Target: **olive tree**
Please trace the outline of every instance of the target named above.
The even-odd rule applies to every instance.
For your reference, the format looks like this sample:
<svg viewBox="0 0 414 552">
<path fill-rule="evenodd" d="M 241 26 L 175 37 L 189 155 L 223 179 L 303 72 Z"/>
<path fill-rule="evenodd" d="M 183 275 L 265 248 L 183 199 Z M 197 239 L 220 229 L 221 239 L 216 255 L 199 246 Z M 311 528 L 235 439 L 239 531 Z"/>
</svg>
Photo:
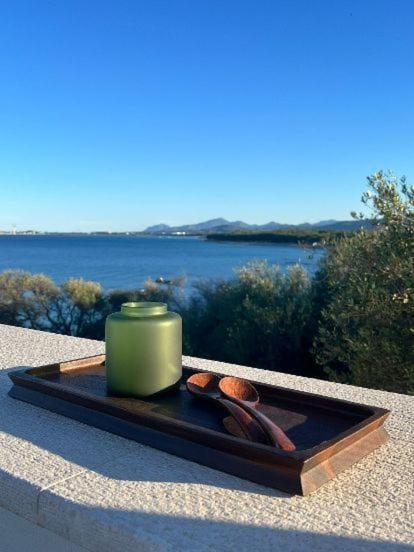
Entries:
<svg viewBox="0 0 414 552">
<path fill-rule="evenodd" d="M 414 187 L 408 185 L 405 178 L 399 179 L 392 175 L 379 172 L 368 178 L 369 189 L 363 194 L 362 202 L 369 210 L 368 214 L 353 214 L 357 218 L 371 220 L 372 230 L 363 229 L 334 243 L 330 248 L 317 277 L 319 292 L 324 294 L 321 300 L 323 304 L 318 334 L 315 340 L 315 350 L 317 359 L 332 379 L 359 385 L 406 393 L 414 393 Z"/>
</svg>

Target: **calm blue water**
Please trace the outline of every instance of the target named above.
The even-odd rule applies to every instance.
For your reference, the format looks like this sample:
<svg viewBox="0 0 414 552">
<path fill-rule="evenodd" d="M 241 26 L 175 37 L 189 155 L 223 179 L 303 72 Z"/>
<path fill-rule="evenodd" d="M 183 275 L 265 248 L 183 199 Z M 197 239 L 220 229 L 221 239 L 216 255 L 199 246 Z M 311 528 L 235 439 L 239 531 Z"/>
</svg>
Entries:
<svg viewBox="0 0 414 552">
<path fill-rule="evenodd" d="M 232 276 L 234 267 L 242 265 L 253 259 L 265 259 L 272 264 L 279 264 L 283 270 L 296 263 L 302 263 L 310 272 L 314 272 L 318 259 L 324 254 L 320 249 L 315 252 L 313 259 L 309 259 L 309 252 L 292 245 L 280 245 L 225 243 L 214 242 L 195 237 L 90 236 L 0 236 L 0 270 L 11 269 L 21 269 L 36 273 L 43 273 L 53 278 L 57 284 L 71 277 L 81 277 L 99 282 L 105 289 L 140 287 L 149 276 L 154 279 L 158 277 L 172 278 L 182 274 L 187 276 L 187 290 L 195 280 L 206 278 L 228 278 Z"/>
</svg>

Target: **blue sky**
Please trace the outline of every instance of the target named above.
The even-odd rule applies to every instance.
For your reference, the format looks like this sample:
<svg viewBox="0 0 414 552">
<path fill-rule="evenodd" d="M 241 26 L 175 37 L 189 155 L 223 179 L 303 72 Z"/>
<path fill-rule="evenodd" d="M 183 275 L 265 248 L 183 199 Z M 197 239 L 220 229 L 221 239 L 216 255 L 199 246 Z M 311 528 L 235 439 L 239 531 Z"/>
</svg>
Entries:
<svg viewBox="0 0 414 552">
<path fill-rule="evenodd" d="M 154 223 L 190 223 L 218 216 L 261 223 L 271 220 L 294 223 L 332 218 L 345 219 L 352 209 L 358 209 L 366 175 L 383 168 L 414 179 L 414 4 L 411 0 L 365 1 L 307 0 L 145 0 L 72 0 L 68 2 L 0 1 L 0 228 L 63 230 L 136 230 Z"/>
</svg>

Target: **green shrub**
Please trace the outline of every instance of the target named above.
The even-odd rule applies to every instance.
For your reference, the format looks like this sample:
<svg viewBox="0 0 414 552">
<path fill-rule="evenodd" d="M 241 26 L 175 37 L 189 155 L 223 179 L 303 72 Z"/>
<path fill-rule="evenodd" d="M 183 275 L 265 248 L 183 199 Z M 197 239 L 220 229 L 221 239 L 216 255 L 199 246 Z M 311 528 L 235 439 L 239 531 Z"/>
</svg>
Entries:
<svg viewBox="0 0 414 552">
<path fill-rule="evenodd" d="M 79 336 L 87 335 L 89 327 L 102 321 L 103 295 L 99 284 L 78 279 L 70 279 L 61 286 L 55 285 L 51 279 L 42 274 L 33 275 L 27 272 L 19 271 L 5 271 L 0 276 L 0 322 L 21 326 L 29 328 Z"/>
<path fill-rule="evenodd" d="M 31 274 L 27 272 L 9 270 L 0 274 L 0 322 L 7 324 L 57 333 L 96 339 L 104 339 L 105 318 L 112 312 L 119 311 L 122 303 L 129 301 L 159 301 L 168 303 L 172 309 L 179 310 L 178 300 L 182 297 L 180 292 L 184 279 L 179 278 L 168 285 L 159 285 L 151 280 L 147 281 L 144 288 L 139 290 L 120 290 L 104 293 L 98 283 L 71 278 L 58 287 L 50 278 L 42 274 Z"/>
<path fill-rule="evenodd" d="M 236 270 L 236 277 L 229 281 L 200 283 L 197 287 L 197 293 L 191 297 L 189 304 L 184 313 L 185 348 L 188 353 L 193 355 L 286 372 L 314 375 L 314 363 L 310 354 L 310 349 L 313 336 L 309 333 L 312 315 L 311 282 L 306 272 L 299 266 L 292 267 L 286 275 L 282 274 L 277 266 L 270 266 L 263 262 L 257 261 Z"/>
<path fill-rule="evenodd" d="M 372 208 L 375 230 L 371 232 L 362 230 L 338 241 L 331 247 L 323 262 L 321 270 L 317 277 L 319 294 L 322 294 L 322 315 L 318 335 L 315 341 L 315 350 L 318 362 L 323 366 L 331 379 L 358 385 L 406 393 L 414 393 L 414 187 L 408 187 L 404 178 L 399 181 L 394 177 L 380 172 L 368 178 L 370 190 L 363 195 L 363 203 Z"/>
</svg>

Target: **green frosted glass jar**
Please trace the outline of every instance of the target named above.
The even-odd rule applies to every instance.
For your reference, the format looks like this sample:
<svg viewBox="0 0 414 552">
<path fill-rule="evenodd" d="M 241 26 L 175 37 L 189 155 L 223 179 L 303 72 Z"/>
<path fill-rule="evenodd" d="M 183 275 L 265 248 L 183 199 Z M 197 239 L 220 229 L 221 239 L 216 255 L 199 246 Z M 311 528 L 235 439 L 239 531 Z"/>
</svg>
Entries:
<svg viewBox="0 0 414 552">
<path fill-rule="evenodd" d="M 167 305 L 163 303 L 151 302 L 131 302 L 122 304 L 121 311 L 107 316 L 105 331 L 107 389 L 109 394 L 125 396 L 145 397 L 164 390 L 173 386 L 180 380 L 182 373 L 182 323 L 181 318 L 177 313 L 167 311 Z"/>
</svg>

